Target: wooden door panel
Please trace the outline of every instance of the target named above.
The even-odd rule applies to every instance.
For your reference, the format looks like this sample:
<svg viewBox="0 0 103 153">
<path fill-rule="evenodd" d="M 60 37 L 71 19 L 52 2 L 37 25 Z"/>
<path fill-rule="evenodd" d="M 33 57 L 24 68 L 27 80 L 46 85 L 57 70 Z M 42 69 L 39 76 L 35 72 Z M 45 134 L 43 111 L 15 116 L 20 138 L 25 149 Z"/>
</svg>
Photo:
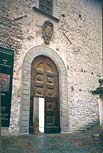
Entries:
<svg viewBox="0 0 103 153">
<path fill-rule="evenodd" d="M 43 97 L 44 95 L 44 91 L 43 87 L 36 87 L 35 91 L 35 95 L 38 96 Z"/>
<path fill-rule="evenodd" d="M 48 76 L 47 74 L 46 79 L 46 83 L 50 85 L 54 85 L 54 77 L 52 76 Z"/>
<path fill-rule="evenodd" d="M 34 96 L 40 97 L 44 97 L 45 99 L 45 133 L 53 133 L 60 132 L 60 127 L 59 110 L 59 103 L 58 99 L 59 95 L 59 86 L 58 88 L 59 76 L 58 71 L 55 65 L 52 61 L 52 60 L 47 57 L 43 56 L 39 56 L 32 62 L 31 69 L 31 96 L 36 97 Z"/>
<path fill-rule="evenodd" d="M 35 82 L 43 83 L 44 81 L 44 76 L 41 74 L 36 74 L 36 77 Z"/>
<path fill-rule="evenodd" d="M 45 100 L 45 133 L 56 133 L 60 132 L 60 126 L 59 111 L 59 106 L 58 103 L 59 105 L 58 98 L 54 97 L 50 98 L 52 97 L 46 97 Z"/>
<path fill-rule="evenodd" d="M 49 116 L 48 114 L 46 122 L 47 122 L 46 128 L 45 130 L 46 132 L 46 129 L 50 128 L 51 126 L 51 129 L 53 125 L 54 127 L 55 121 L 55 116 Z"/>
</svg>

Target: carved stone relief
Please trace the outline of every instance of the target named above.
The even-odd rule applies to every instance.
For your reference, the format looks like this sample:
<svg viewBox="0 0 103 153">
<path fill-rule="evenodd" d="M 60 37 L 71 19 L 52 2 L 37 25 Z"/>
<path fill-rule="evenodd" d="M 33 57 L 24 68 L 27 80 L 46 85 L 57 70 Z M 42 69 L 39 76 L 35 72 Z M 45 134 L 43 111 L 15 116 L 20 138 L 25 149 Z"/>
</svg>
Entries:
<svg viewBox="0 0 103 153">
<path fill-rule="evenodd" d="M 43 25 L 42 30 L 42 36 L 44 40 L 45 45 L 46 44 L 50 44 L 49 43 L 51 39 L 53 34 L 53 30 L 54 28 L 53 24 L 50 20 L 46 20 Z"/>
</svg>

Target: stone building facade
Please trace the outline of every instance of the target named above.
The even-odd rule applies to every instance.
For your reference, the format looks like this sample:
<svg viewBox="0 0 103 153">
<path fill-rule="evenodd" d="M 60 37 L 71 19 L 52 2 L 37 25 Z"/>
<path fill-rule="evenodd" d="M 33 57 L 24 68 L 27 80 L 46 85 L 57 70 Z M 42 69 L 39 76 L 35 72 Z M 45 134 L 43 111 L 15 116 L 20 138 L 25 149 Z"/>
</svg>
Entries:
<svg viewBox="0 0 103 153">
<path fill-rule="evenodd" d="M 58 70 L 59 74 L 59 92 L 60 114 L 60 124 L 61 132 L 71 132 L 84 129 L 86 125 L 93 124 L 98 121 L 99 117 L 98 108 L 98 97 L 92 95 L 91 91 L 95 89 L 98 85 L 98 80 L 102 75 L 102 20 L 102 16 L 101 9 L 98 3 L 92 3 L 91 1 L 83 0 L 60 0 L 54 1 L 53 10 L 54 14 L 49 16 L 41 12 L 34 9 L 38 7 L 38 0 L 7 0 L 0 0 L 0 46 L 8 48 L 13 48 L 15 52 L 12 96 L 11 106 L 10 127 L 8 128 L 2 128 L 3 133 L 7 132 L 10 134 L 29 134 L 29 124 L 30 102 L 30 91 L 31 69 L 31 65 L 33 60 L 37 57 L 42 55 L 51 59 L 55 64 Z M 46 20 L 50 20 L 53 24 L 54 28 L 54 32 L 49 44 L 45 44 L 42 35 L 42 28 L 43 24 Z"/>
</svg>

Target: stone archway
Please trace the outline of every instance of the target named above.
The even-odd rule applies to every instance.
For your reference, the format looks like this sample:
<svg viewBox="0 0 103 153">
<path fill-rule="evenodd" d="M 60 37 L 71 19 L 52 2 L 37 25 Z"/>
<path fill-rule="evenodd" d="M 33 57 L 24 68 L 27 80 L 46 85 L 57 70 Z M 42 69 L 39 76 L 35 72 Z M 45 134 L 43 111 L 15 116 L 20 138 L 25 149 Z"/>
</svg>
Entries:
<svg viewBox="0 0 103 153">
<path fill-rule="evenodd" d="M 29 134 L 29 121 L 30 97 L 30 86 L 31 68 L 31 64 L 34 58 L 40 55 L 43 55 L 48 57 L 52 59 L 56 65 L 59 72 L 59 83 L 60 107 L 60 122 L 61 132 L 68 132 L 69 129 L 68 124 L 69 119 L 68 116 L 68 96 L 67 77 L 67 73 L 65 65 L 62 59 L 57 52 L 56 53 L 53 49 L 43 46 L 38 46 L 29 50 L 27 54 L 26 54 L 23 62 L 22 77 L 22 92 L 21 99 L 20 116 L 20 134 Z"/>
</svg>

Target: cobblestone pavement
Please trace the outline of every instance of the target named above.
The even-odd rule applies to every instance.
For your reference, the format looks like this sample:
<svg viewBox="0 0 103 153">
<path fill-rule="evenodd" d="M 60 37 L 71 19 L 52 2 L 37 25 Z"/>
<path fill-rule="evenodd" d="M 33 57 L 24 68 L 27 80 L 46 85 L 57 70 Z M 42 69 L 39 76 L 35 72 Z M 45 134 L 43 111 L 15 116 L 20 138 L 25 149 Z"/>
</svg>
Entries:
<svg viewBox="0 0 103 153">
<path fill-rule="evenodd" d="M 2 140 L 3 142 L 2 149 L 2 153 L 103 153 L 103 141 L 98 138 L 94 138 L 92 137 L 92 133 L 86 132 L 80 132 L 82 133 L 66 134 L 37 134 L 25 136 L 3 136 Z"/>
</svg>

